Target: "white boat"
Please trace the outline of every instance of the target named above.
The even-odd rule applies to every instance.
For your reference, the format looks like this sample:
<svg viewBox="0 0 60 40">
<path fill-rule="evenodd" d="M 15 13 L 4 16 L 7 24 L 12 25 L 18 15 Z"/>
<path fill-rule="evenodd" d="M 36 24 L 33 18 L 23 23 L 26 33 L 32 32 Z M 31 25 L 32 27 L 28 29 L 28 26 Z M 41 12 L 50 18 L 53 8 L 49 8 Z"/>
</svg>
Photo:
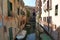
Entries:
<svg viewBox="0 0 60 40">
<path fill-rule="evenodd" d="M 26 30 L 22 30 L 16 37 L 18 40 L 23 39 L 26 35 L 27 31 Z"/>
</svg>

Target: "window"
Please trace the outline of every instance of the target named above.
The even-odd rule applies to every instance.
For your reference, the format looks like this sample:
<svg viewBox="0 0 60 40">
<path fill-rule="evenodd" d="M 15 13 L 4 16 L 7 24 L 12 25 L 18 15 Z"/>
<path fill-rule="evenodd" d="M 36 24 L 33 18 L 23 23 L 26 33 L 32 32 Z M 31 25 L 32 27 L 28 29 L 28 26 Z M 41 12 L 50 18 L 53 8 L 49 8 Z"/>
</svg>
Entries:
<svg viewBox="0 0 60 40">
<path fill-rule="evenodd" d="M 44 17 L 43 20 L 44 21 L 46 22 L 46 17 Z"/>
<path fill-rule="evenodd" d="M 52 17 L 50 15 L 49 19 L 47 16 L 47 22 L 51 23 L 52 21 Z"/>
<path fill-rule="evenodd" d="M 4 28 L 4 32 L 7 32 L 7 29 L 5 25 Z"/>
<path fill-rule="evenodd" d="M 58 14 L 58 5 L 56 5 L 55 8 L 55 16 L 59 15 Z"/>
<path fill-rule="evenodd" d="M 51 11 L 52 7 L 52 0 L 49 0 L 49 8 Z"/>
<path fill-rule="evenodd" d="M 55 24 L 55 28 L 56 30 L 56 26 Z"/>
<path fill-rule="evenodd" d="M 17 0 L 18 2 L 20 1 L 18 0 Z"/>
<path fill-rule="evenodd" d="M 25 15 L 25 13 L 22 9 L 21 11 L 21 15 Z"/>
<path fill-rule="evenodd" d="M 19 7 L 17 11 L 17 12 L 19 16 Z"/>
<path fill-rule="evenodd" d="M 12 4 L 13 3 L 9 2 L 10 6 L 9 4 L 10 8 L 10 11 L 12 11 Z"/>
<path fill-rule="evenodd" d="M 47 3 L 47 10 L 51 10 L 52 8 L 52 0 L 48 0 Z"/>
<path fill-rule="evenodd" d="M 26 12 L 22 11 L 22 15 L 25 15 L 25 13 Z"/>
<path fill-rule="evenodd" d="M 10 2 L 8 2 L 8 16 L 12 16 L 12 12 L 11 14 L 12 10 L 12 3 Z"/>
<path fill-rule="evenodd" d="M 21 9 L 21 13 L 22 15 L 22 11 Z"/>
<path fill-rule="evenodd" d="M 43 2 L 44 4 L 46 0 L 44 0 Z"/>
</svg>

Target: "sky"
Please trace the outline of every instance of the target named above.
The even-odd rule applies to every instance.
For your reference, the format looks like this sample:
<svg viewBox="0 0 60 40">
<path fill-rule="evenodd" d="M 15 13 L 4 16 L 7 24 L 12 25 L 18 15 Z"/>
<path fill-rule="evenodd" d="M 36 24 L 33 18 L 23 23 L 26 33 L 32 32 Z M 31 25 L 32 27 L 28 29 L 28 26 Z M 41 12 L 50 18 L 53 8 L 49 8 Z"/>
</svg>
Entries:
<svg viewBox="0 0 60 40">
<path fill-rule="evenodd" d="M 23 0 L 25 4 L 25 5 L 29 6 L 33 6 L 34 8 L 35 4 L 35 1 L 37 0 Z"/>
</svg>

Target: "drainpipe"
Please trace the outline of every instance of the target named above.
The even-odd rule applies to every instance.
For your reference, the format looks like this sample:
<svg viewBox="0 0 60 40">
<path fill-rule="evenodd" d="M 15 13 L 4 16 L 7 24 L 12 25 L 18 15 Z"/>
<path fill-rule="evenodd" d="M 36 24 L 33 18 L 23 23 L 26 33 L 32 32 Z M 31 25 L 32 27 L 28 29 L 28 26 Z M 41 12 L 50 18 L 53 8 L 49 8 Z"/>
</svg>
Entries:
<svg viewBox="0 0 60 40">
<path fill-rule="evenodd" d="M 48 2 L 47 8 L 48 6 L 47 10 L 48 8 L 48 33 L 49 31 L 49 17 L 50 13 L 49 8 L 49 0 L 48 0 L 47 4 Z"/>
</svg>

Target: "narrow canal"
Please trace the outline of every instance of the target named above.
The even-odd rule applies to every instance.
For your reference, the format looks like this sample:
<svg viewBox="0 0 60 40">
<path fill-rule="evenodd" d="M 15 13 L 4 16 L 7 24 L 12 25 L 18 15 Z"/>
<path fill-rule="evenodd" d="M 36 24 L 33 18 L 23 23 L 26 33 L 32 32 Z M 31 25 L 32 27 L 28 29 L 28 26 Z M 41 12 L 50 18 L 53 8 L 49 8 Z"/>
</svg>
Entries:
<svg viewBox="0 0 60 40">
<path fill-rule="evenodd" d="M 35 20 L 29 19 L 31 20 L 27 23 L 26 27 L 27 35 L 25 39 L 26 40 L 37 40 L 36 37 L 36 29 L 35 28 L 36 24 Z M 48 35 L 43 31 L 40 35 L 40 39 L 38 40 L 52 40 L 50 36 Z"/>
<path fill-rule="evenodd" d="M 44 33 L 44 29 L 43 32 L 37 31 L 39 32 L 39 36 L 37 37 L 38 34 L 35 33 L 37 32 L 36 29 L 35 25 L 36 27 L 36 23 L 34 19 L 30 19 L 30 20 L 26 25 L 24 29 L 25 31 L 26 29 L 27 33 L 25 37 L 26 38 L 21 39 L 24 40 L 52 40 L 52 39 L 45 31 Z M 43 28 L 42 27 L 42 29 L 43 29 Z M 41 29 L 40 28 L 40 30 L 41 30 Z"/>
<path fill-rule="evenodd" d="M 28 23 L 27 22 L 25 29 L 26 27 L 27 35 L 26 40 L 36 40 L 36 38 L 35 27 L 36 26 L 35 23 L 36 23 L 34 19 L 30 19 Z"/>
</svg>

